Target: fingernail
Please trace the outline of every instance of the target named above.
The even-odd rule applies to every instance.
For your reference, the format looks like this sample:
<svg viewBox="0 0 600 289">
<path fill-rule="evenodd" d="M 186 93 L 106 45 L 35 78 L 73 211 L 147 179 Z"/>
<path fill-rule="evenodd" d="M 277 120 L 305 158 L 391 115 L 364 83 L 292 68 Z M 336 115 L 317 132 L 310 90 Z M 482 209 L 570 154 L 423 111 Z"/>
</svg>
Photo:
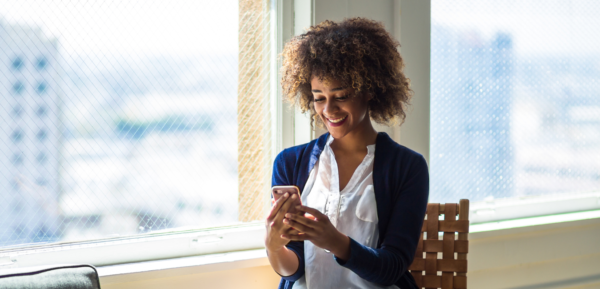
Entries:
<svg viewBox="0 0 600 289">
<path fill-rule="evenodd" d="M 285 216 L 285 217 L 290 218 L 291 216 L 291 214 L 290 213 L 286 213 Z"/>
<path fill-rule="evenodd" d="M 286 192 L 285 194 L 284 194 L 285 199 L 286 198 L 290 195 Z"/>
<path fill-rule="evenodd" d="M 293 194 L 291 198 L 294 199 L 296 198 L 296 194 Z"/>
</svg>

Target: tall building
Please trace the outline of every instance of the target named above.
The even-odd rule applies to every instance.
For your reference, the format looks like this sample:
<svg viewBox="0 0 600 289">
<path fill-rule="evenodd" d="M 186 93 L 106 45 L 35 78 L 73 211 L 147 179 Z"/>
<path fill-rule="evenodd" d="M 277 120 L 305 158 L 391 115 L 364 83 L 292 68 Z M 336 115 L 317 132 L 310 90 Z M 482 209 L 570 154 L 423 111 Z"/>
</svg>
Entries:
<svg viewBox="0 0 600 289">
<path fill-rule="evenodd" d="M 58 205 L 60 187 L 59 183 L 60 127 L 59 117 L 60 107 L 60 59 L 57 40 L 46 36 L 39 28 L 9 24 L 0 20 L 0 246 L 15 244 L 50 241 L 58 238 L 60 215 Z"/>
<path fill-rule="evenodd" d="M 510 110 L 512 99 L 512 88 L 514 59 L 511 35 L 499 33 L 486 40 L 479 33 L 469 31 L 457 32 L 438 25 L 433 25 L 432 30 L 431 107 L 431 133 L 432 141 L 431 154 L 432 180 L 431 185 L 432 201 L 455 201 L 460 198 L 479 200 L 490 197 L 499 198 L 512 196 L 513 188 L 513 156 L 510 129 Z"/>
</svg>

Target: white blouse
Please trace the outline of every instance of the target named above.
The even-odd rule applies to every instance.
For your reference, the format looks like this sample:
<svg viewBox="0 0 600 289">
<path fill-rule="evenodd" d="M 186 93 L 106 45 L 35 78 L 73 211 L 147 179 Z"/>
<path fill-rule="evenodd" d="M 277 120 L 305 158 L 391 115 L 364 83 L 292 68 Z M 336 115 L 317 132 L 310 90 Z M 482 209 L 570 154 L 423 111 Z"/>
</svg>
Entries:
<svg viewBox="0 0 600 289">
<path fill-rule="evenodd" d="M 373 164 L 375 148 L 375 144 L 367 146 L 368 152 L 362 162 L 355 171 L 345 188 L 340 193 L 339 178 L 339 172 L 333 151 L 330 146 L 334 139 L 330 136 L 318 161 L 311 172 L 306 185 L 301 196 L 302 204 L 314 208 L 327 215 L 331 222 L 340 232 L 349 236 L 359 243 L 373 248 L 377 246 L 379 234 L 377 208 L 373 185 Z M 304 241 L 305 275 L 294 284 L 293 288 L 399 288 L 396 286 L 384 287 L 363 279 L 350 270 L 341 266 L 334 260 L 333 255 L 314 245 L 309 241 Z"/>
</svg>

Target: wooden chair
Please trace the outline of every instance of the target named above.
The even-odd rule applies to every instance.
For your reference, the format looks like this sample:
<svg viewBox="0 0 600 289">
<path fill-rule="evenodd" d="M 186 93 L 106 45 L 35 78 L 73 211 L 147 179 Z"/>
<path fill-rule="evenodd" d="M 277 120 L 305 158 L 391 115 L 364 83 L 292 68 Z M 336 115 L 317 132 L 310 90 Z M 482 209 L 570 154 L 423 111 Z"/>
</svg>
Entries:
<svg viewBox="0 0 600 289">
<path fill-rule="evenodd" d="M 442 204 L 436 203 L 428 203 L 426 215 L 414 260 L 409 269 L 419 288 L 467 289 L 467 264 L 469 219 L 469 200 L 461 199 L 459 204 L 453 203 Z M 443 232 L 443 238 L 439 241 L 439 232 Z M 440 218 L 441 214 L 445 217 Z"/>
</svg>

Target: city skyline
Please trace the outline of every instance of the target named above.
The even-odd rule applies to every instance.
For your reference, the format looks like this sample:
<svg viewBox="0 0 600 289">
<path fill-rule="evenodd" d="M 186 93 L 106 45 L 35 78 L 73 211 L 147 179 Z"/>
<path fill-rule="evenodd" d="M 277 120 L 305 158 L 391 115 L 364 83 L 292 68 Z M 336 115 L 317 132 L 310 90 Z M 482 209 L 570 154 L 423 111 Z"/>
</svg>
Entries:
<svg viewBox="0 0 600 289">
<path fill-rule="evenodd" d="M 36 241 L 49 241 L 56 240 L 58 236 L 60 217 L 58 213 L 58 200 L 60 192 L 59 166 L 60 156 L 60 124 L 59 120 L 60 102 L 60 77 L 57 73 L 60 69 L 59 55 L 56 40 L 47 38 L 39 31 L 29 27 L 0 25 L 0 75 L 9 76 L 0 78 L 0 119 L 4 120 L 0 129 L 0 171 L 0 211 L 2 215 L 0 222 L 0 244 L 25 243 Z"/>
<path fill-rule="evenodd" d="M 38 55 L 31 56 L 34 46 L 18 46 L 34 37 L 46 38 L 44 31 L 34 25 L 11 24 L 0 20 L 0 25 L 11 37 L 0 34 L 0 42 L 17 47 L 10 52 L 6 49 L 0 50 L 1 70 L 11 78 L 0 84 L 1 100 L 8 101 L 17 92 L 31 99 L 43 99 L 56 109 L 41 110 L 31 101 L 22 102 L 18 109 L 4 105 L 0 111 L 0 119 L 16 120 L 16 113 L 29 122 L 50 114 L 61 122 L 44 121 L 44 125 L 52 126 L 52 134 L 37 136 L 28 129 L 16 135 L 10 127 L 3 126 L 0 131 L 10 130 L 0 143 L 10 143 L 10 137 L 22 139 L 37 138 L 61 139 L 59 143 L 45 141 L 43 148 L 56 153 L 42 157 L 29 153 L 16 159 L 10 150 L 1 148 L 2 170 L 10 169 L 10 162 L 35 162 L 39 159 L 57 165 L 46 172 L 28 168 L 25 173 L 33 175 L 19 183 L 15 180 L 0 180 L 0 199 L 7 202 L 0 202 L 0 246 L 19 246 L 38 242 L 73 241 L 119 235 L 130 235 L 174 228 L 203 227 L 237 222 L 237 133 L 236 128 L 237 54 L 223 51 L 190 55 L 176 51 L 170 54 L 132 56 L 115 51 L 92 56 L 65 53 L 57 38 L 50 39 L 55 53 L 46 55 L 41 73 L 56 75 L 61 78 L 39 85 L 40 77 L 21 79 L 20 69 L 36 71 L 35 66 L 42 62 Z M 51 90 L 55 98 L 40 98 L 39 92 Z M 57 176 L 51 182 L 40 179 L 38 173 Z M 24 187 L 15 194 L 4 186 Z"/>
</svg>

